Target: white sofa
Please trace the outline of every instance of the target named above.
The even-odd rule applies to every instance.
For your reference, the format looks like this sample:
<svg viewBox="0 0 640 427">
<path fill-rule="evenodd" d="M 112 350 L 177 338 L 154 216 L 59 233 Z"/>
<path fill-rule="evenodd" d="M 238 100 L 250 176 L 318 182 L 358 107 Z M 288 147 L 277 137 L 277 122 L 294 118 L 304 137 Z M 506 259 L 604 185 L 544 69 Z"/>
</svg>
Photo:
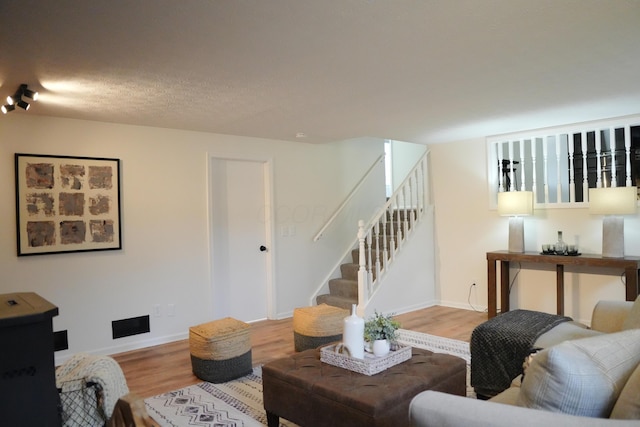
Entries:
<svg viewBox="0 0 640 427">
<path fill-rule="evenodd" d="M 410 407 L 410 418 L 414 426 L 542 426 L 640 426 L 640 317 L 640 297 L 634 302 L 599 302 L 594 311 L 591 330 L 575 322 L 565 322 L 539 337 L 535 345 L 546 348 L 533 357 L 522 381 L 520 376 L 514 380 L 511 387 L 487 401 L 478 400 L 429 391 L 417 395 L 412 401 Z"/>
</svg>

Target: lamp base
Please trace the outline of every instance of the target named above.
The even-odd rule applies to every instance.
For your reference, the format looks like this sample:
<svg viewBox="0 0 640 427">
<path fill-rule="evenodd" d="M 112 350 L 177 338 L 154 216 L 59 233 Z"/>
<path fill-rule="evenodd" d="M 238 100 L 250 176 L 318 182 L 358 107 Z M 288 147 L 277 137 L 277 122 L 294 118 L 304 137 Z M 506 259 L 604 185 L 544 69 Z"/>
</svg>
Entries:
<svg viewBox="0 0 640 427">
<path fill-rule="evenodd" d="M 509 217 L 509 242 L 508 251 L 516 253 L 524 253 L 524 221 L 523 217 Z"/>
<path fill-rule="evenodd" d="M 602 256 L 605 257 L 620 258 L 624 257 L 624 218 L 621 216 L 606 216 L 603 218 L 602 251 Z"/>
</svg>

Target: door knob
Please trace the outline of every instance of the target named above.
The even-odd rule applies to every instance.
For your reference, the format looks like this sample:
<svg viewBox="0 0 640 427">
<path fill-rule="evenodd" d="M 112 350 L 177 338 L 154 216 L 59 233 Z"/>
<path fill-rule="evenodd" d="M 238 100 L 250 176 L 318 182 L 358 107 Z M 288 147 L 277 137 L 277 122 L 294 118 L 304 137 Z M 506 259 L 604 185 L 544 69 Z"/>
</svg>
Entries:
<svg viewBox="0 0 640 427">
<path fill-rule="evenodd" d="M 263 245 L 262 244 L 259 248 L 260 251 L 263 252 L 267 251 L 267 248 Z"/>
</svg>

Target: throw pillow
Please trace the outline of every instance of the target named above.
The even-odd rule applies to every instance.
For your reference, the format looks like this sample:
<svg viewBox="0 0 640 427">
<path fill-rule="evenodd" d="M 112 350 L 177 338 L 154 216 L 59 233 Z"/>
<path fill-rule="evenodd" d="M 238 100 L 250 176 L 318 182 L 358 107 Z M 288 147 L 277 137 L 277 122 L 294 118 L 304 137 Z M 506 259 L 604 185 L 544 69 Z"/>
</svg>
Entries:
<svg viewBox="0 0 640 427">
<path fill-rule="evenodd" d="M 635 301 L 628 315 L 623 324 L 623 330 L 635 329 L 640 328 L 640 295 Z"/>
<path fill-rule="evenodd" d="M 640 396 L 640 365 L 638 365 L 628 380 L 621 392 L 610 416 L 610 418 L 619 419 L 635 419 L 640 420 L 640 399 L 637 397 Z"/>
<path fill-rule="evenodd" d="M 523 382 L 517 403 L 520 406 L 584 416 L 608 418 L 623 387 L 640 361 L 640 329 L 627 331 L 568 341 L 544 350 L 534 358 L 527 372 L 527 380 Z"/>
</svg>

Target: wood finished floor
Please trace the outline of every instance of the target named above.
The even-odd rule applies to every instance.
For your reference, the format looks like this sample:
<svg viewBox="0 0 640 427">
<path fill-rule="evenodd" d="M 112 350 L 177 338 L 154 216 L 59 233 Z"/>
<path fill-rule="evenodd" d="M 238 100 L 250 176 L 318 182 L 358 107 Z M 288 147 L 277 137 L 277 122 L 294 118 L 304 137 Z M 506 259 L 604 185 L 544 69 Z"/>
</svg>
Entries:
<svg viewBox="0 0 640 427">
<path fill-rule="evenodd" d="M 112 356 L 120 365 L 125 375 L 130 391 L 143 398 L 184 387 L 201 382 L 191 371 L 191 366 L 188 339 L 118 354 Z M 468 342 L 474 327 L 487 320 L 487 313 L 439 306 L 435 306 L 395 316 L 400 321 L 402 328 Z M 280 320 L 266 320 L 251 324 L 252 363 L 258 365 L 294 353 L 293 339 L 292 318 Z"/>
</svg>

